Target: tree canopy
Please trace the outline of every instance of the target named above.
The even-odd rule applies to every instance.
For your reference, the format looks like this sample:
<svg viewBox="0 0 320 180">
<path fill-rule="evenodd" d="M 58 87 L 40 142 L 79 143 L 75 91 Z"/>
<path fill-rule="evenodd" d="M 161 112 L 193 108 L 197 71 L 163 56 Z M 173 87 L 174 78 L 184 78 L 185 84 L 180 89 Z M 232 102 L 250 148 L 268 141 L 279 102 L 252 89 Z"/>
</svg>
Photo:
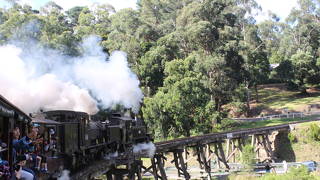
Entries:
<svg viewBox="0 0 320 180">
<path fill-rule="evenodd" d="M 256 101 L 259 101 L 257 86 L 270 81 L 284 82 L 292 84 L 304 93 L 309 85 L 320 85 L 320 5 L 318 0 L 298 0 L 298 7 L 293 9 L 285 21 L 280 21 L 276 15 L 271 13 L 268 20 L 257 23 L 253 13 L 260 10 L 259 4 L 254 0 L 204 0 L 200 1 L 188 0 L 138 0 L 137 9 L 128 8 L 117 11 L 111 6 L 107 4 L 100 4 L 93 7 L 76 7 L 66 10 L 53 2 L 49 2 L 39 10 L 34 10 L 31 6 L 15 4 L 10 9 L 0 9 L 0 45 L 17 40 L 21 41 L 36 40 L 40 42 L 42 46 L 58 50 L 69 56 L 81 56 L 81 50 L 78 45 L 83 38 L 93 34 L 101 37 L 101 45 L 104 51 L 110 53 L 115 50 L 127 52 L 129 65 L 139 78 L 145 97 L 142 107 L 143 117 L 153 133 L 159 138 L 186 136 L 214 131 L 216 125 L 222 122 L 227 116 L 225 105 L 235 103 L 239 107 L 250 110 L 248 101 L 252 100 L 250 89 L 255 89 Z M 270 64 L 279 64 L 276 68 L 272 70 Z"/>
</svg>

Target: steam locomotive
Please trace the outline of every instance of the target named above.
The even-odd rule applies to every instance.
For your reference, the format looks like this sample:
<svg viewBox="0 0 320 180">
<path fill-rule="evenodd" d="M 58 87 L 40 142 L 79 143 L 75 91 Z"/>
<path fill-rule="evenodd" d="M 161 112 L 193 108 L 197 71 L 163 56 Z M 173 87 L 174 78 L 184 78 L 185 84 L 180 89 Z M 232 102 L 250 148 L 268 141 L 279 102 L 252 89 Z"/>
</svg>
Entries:
<svg viewBox="0 0 320 180">
<path fill-rule="evenodd" d="M 135 153 L 134 149 L 136 145 L 151 142 L 152 138 L 147 132 L 147 128 L 142 120 L 134 118 L 128 113 L 112 113 L 106 117 L 95 115 L 91 116 L 83 112 L 68 111 L 64 110 L 43 112 L 30 115 L 26 114 L 6 99 L 0 95 L 0 125 L 1 141 L 7 144 L 6 148 L 1 148 L 1 158 L 9 163 L 11 168 L 14 164 L 12 139 L 14 127 L 19 127 L 22 136 L 26 136 L 31 126 L 37 124 L 39 127 L 39 138 L 43 140 L 41 144 L 41 154 L 46 156 L 49 173 L 47 176 L 55 177 L 59 176 L 63 169 L 69 169 L 71 173 L 91 164 L 96 160 L 104 160 L 113 166 L 122 165 L 141 158 L 147 155 Z"/>
<path fill-rule="evenodd" d="M 55 153 L 51 159 L 49 155 L 48 161 L 49 171 L 53 172 L 54 171 L 58 172 L 62 169 L 77 170 L 82 167 L 86 166 L 95 160 L 104 159 L 108 161 L 112 161 L 111 164 L 116 165 L 120 165 L 125 162 L 144 156 L 143 154 L 135 154 L 133 151 L 133 146 L 142 143 L 148 143 L 152 140 L 150 134 L 147 133 L 147 129 L 142 120 L 133 118 L 125 113 L 113 113 L 106 118 L 98 115 L 91 116 L 86 113 L 73 111 L 60 110 L 58 111 L 49 111 L 34 115 L 32 123 L 41 124 L 40 133 L 45 135 L 45 139 L 56 139 L 56 146 Z M 50 135 L 50 132 L 55 132 L 55 135 Z"/>
</svg>

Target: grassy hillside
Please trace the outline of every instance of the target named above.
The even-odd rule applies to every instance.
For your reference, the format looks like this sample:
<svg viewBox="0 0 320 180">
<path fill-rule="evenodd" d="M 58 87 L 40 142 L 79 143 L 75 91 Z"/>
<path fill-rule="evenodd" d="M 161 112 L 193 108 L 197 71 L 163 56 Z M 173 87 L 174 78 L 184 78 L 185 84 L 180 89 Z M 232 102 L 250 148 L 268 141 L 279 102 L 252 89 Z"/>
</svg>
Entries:
<svg viewBox="0 0 320 180">
<path fill-rule="evenodd" d="M 319 162 L 320 162 L 320 150 L 319 152 L 320 146 L 320 141 L 316 141 L 310 138 L 310 124 L 314 123 L 320 126 L 320 122 L 309 122 L 309 123 L 298 124 L 294 130 L 290 132 L 294 138 L 294 140 L 291 144 L 295 157 L 296 162 L 297 161 L 304 161 L 313 160 Z"/>
<path fill-rule="evenodd" d="M 284 84 L 273 84 L 271 85 L 261 85 L 258 89 L 259 100 L 257 103 L 255 98 L 257 94 L 253 93 L 252 96 L 251 106 L 252 110 L 252 115 L 270 114 L 282 112 L 280 111 L 285 108 L 292 111 L 300 112 L 307 111 L 309 105 L 314 104 L 320 104 L 320 90 L 315 88 L 308 89 L 308 95 L 301 95 L 299 91 L 289 91 Z"/>
<path fill-rule="evenodd" d="M 281 158 L 285 158 L 288 162 L 293 161 L 300 162 L 313 160 L 319 162 L 320 160 L 320 141 L 313 140 L 310 136 L 310 124 L 316 124 L 320 127 L 320 121 L 315 122 L 311 122 L 299 124 L 295 126 L 294 130 L 291 131 L 290 136 L 292 135 L 291 142 L 282 142 L 287 148 L 283 147 L 278 153 L 280 153 Z M 284 180 L 299 179 L 320 179 L 320 171 L 313 172 L 309 174 L 308 172 L 303 172 L 303 170 L 295 170 L 290 170 L 289 173 L 281 175 L 269 174 L 262 177 L 257 177 L 255 174 L 243 172 L 231 175 L 227 178 L 230 180 L 279 180 L 286 179 Z M 290 148 L 287 147 L 290 146 Z"/>
</svg>

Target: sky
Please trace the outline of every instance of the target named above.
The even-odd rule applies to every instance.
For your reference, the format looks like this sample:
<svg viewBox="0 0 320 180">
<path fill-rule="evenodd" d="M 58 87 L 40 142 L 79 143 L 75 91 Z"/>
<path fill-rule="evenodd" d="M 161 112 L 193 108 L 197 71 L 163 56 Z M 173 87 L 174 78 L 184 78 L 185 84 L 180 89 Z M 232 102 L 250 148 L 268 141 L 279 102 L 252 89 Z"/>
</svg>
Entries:
<svg viewBox="0 0 320 180">
<path fill-rule="evenodd" d="M 297 0 L 256 0 L 261 6 L 262 7 L 262 11 L 261 15 L 257 18 L 258 22 L 260 20 L 266 19 L 268 14 L 268 11 L 271 11 L 279 16 L 281 20 L 284 20 L 289 14 L 292 8 L 297 6 Z"/>
<path fill-rule="evenodd" d="M 297 0 L 256 0 L 261 6 L 263 10 L 257 18 L 258 22 L 262 20 L 267 18 L 268 11 L 271 11 L 279 16 L 281 20 L 284 20 L 290 12 L 291 8 L 292 8 L 297 5 Z M 77 6 L 89 6 L 93 4 L 94 3 L 107 3 L 113 5 L 117 11 L 118 10 L 124 8 L 136 8 L 136 0 L 52 0 L 55 2 L 66 10 L 72 7 Z M 32 6 L 33 8 L 38 9 L 49 1 L 50 0 L 19 0 L 21 4 L 28 4 Z M 4 0 L 0 0 L 0 7 L 8 7 L 8 3 Z"/>
</svg>

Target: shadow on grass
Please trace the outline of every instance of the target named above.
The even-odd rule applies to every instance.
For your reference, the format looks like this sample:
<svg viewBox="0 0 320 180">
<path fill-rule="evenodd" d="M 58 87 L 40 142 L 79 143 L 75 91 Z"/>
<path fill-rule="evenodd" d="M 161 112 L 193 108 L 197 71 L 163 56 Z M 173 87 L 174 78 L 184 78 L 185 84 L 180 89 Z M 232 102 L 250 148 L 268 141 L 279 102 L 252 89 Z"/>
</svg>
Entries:
<svg viewBox="0 0 320 180">
<path fill-rule="evenodd" d="M 312 92 L 307 95 L 301 95 L 300 92 L 294 91 L 288 91 L 273 89 L 260 89 L 259 92 L 260 100 L 261 104 L 262 104 L 269 108 L 289 108 L 294 106 L 305 105 L 307 104 L 320 102 L 320 93 L 318 92 Z"/>
</svg>

